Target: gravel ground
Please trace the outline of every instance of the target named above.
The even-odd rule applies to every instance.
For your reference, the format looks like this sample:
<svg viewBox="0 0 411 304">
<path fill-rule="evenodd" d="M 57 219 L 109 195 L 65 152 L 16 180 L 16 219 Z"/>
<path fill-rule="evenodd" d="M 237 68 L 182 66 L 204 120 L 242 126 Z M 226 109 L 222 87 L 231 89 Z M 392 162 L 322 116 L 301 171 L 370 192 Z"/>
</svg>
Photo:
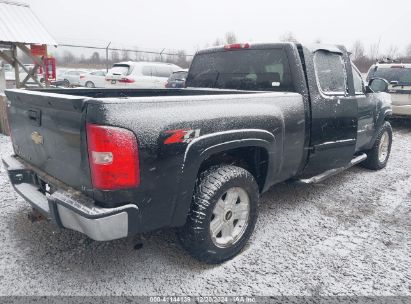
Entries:
<svg viewBox="0 0 411 304">
<path fill-rule="evenodd" d="M 32 223 L 26 219 L 30 206 L 14 193 L 8 182 L 4 169 L 0 166 L 0 295 L 239 295 L 411 295 L 411 223 L 411 124 L 396 123 L 392 155 L 387 168 L 378 172 L 368 171 L 360 167 L 355 167 L 318 185 L 299 186 L 283 184 L 276 186 L 263 196 L 258 224 L 251 241 L 240 256 L 219 266 L 204 265 L 189 257 L 180 247 L 173 231 L 161 231 L 144 235 L 144 248 L 135 251 L 136 238 L 130 238 L 109 242 L 96 242 L 70 230 L 58 231 L 50 222 L 44 221 Z M 9 138 L 0 135 L 1 156 L 11 152 Z"/>
</svg>

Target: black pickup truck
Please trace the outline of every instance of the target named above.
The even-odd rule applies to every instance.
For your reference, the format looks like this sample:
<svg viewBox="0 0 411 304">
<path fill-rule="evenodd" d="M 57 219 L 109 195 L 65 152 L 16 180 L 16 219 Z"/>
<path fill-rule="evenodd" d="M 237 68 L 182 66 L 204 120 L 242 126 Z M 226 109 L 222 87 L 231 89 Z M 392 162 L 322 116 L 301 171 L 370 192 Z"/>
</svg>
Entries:
<svg viewBox="0 0 411 304">
<path fill-rule="evenodd" d="M 314 183 L 361 162 L 367 168 L 377 170 L 385 167 L 390 153 L 392 138 L 391 126 L 387 120 L 391 113 L 391 104 L 387 89 L 388 84 L 383 79 L 371 79 L 366 86 L 344 47 L 317 45 L 311 47 L 290 43 L 236 44 L 199 51 L 194 58 L 187 79 L 187 88 L 155 90 L 119 89 L 70 89 L 10 90 L 6 92 L 9 101 L 8 112 L 15 155 L 2 159 L 15 190 L 35 208 L 54 221 L 56 225 L 81 232 L 96 240 L 103 241 L 121 238 L 162 228 L 176 227 L 182 244 L 195 258 L 210 263 L 219 263 L 233 257 L 244 247 L 256 224 L 259 195 L 275 184 L 288 180 L 303 183 Z"/>
</svg>

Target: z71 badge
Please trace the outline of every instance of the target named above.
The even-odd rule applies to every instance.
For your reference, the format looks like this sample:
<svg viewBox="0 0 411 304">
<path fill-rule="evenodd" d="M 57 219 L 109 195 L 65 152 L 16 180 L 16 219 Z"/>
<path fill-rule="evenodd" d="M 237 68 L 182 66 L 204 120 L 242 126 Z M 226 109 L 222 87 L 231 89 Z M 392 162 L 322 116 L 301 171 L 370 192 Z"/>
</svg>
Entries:
<svg viewBox="0 0 411 304">
<path fill-rule="evenodd" d="M 164 142 L 164 144 L 186 143 L 189 143 L 196 138 L 200 137 L 200 129 L 180 129 L 176 130 L 171 130 L 164 132 L 169 135 Z"/>
</svg>

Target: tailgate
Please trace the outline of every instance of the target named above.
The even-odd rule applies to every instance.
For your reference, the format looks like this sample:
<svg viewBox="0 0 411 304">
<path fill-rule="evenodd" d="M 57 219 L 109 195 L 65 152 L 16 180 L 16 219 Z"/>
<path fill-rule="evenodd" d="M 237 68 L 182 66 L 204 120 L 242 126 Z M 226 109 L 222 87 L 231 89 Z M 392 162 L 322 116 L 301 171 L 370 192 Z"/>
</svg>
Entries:
<svg viewBox="0 0 411 304">
<path fill-rule="evenodd" d="M 88 161 L 85 133 L 85 118 L 86 114 L 85 97 L 20 90 L 8 90 L 6 94 L 10 102 L 8 109 L 9 120 L 14 150 L 17 155 L 39 169 L 72 187 L 81 190 L 91 187 L 91 182 Z"/>
</svg>

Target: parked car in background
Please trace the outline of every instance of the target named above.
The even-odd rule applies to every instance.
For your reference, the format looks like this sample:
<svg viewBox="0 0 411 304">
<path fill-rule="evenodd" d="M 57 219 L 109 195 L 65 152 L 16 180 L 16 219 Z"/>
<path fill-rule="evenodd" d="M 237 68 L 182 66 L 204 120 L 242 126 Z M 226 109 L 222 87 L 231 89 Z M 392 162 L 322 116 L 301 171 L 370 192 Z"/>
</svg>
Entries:
<svg viewBox="0 0 411 304">
<path fill-rule="evenodd" d="M 379 63 L 374 65 L 370 68 L 367 76 L 367 80 L 374 78 L 383 78 L 389 82 L 389 93 L 391 94 L 393 115 L 396 116 L 407 117 L 411 117 L 411 64 L 397 63 Z"/>
<path fill-rule="evenodd" d="M 105 87 L 105 78 L 106 74 L 107 74 L 105 70 L 99 70 L 95 71 L 89 72 L 88 73 L 81 75 L 80 76 L 80 85 L 84 87 L 93 88 L 101 88 Z"/>
<path fill-rule="evenodd" d="M 121 62 L 113 65 L 112 69 L 110 69 L 106 76 L 106 83 L 105 87 L 114 88 L 130 88 L 153 89 L 164 88 L 169 77 L 173 72 L 183 70 L 176 65 L 167 63 L 145 62 Z"/>
<path fill-rule="evenodd" d="M 188 69 L 184 69 L 184 70 L 173 72 L 170 76 L 166 83 L 165 87 L 168 88 L 181 88 L 185 87 L 185 81 L 187 77 L 188 71 Z"/>
<path fill-rule="evenodd" d="M 14 68 L 10 64 L 6 64 L 5 67 L 5 76 L 7 84 L 7 87 L 10 88 L 15 87 L 16 80 Z M 28 73 L 21 67 L 19 67 L 19 79 L 21 83 L 26 77 Z M 24 64 L 25 68 L 30 71 L 34 68 L 34 64 Z M 40 71 L 38 69 L 37 72 L 37 78 L 39 81 L 43 81 L 43 74 L 38 72 Z M 31 77 L 27 82 L 27 84 L 33 84 L 35 83 L 33 79 Z"/>
<path fill-rule="evenodd" d="M 60 84 L 67 87 L 70 86 L 79 86 L 80 84 L 80 76 L 87 73 L 87 71 L 83 70 L 77 70 L 71 69 L 73 70 L 67 70 L 62 74 L 58 76 L 57 83 L 62 83 Z"/>
</svg>

